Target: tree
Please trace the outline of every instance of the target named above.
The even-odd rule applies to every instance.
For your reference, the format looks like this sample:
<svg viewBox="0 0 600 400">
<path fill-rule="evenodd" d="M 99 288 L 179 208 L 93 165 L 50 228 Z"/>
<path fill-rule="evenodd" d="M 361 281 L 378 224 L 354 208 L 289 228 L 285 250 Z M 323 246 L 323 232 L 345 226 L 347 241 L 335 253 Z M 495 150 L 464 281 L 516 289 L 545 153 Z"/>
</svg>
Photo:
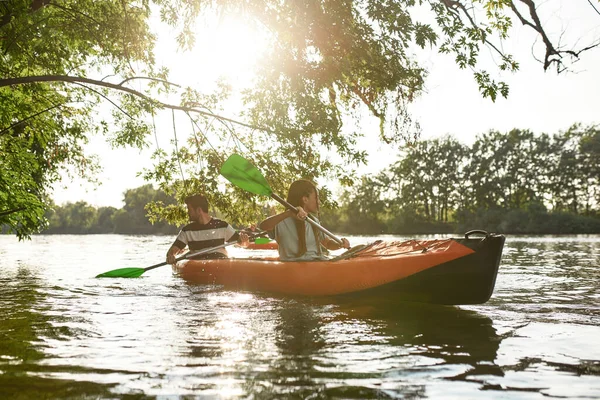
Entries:
<svg viewBox="0 0 600 400">
<path fill-rule="evenodd" d="M 365 176 L 361 178 L 360 183 L 353 186 L 351 190 L 347 190 L 342 194 L 341 199 L 343 205 L 340 209 L 341 218 L 337 221 L 333 221 L 339 230 L 349 233 L 357 234 L 371 234 L 386 233 L 386 229 L 384 221 L 386 217 L 386 203 L 383 197 L 383 193 L 385 190 L 385 185 L 375 177 Z M 329 213 L 324 216 L 323 222 L 330 226 L 334 225 L 329 222 L 330 218 Z"/>
<path fill-rule="evenodd" d="M 113 215 L 118 211 L 113 207 L 100 207 L 97 211 L 97 223 L 93 230 L 90 233 L 104 234 L 109 233 L 114 233 Z"/>
<path fill-rule="evenodd" d="M 47 216 L 51 223 L 49 229 L 44 232 L 48 233 L 77 234 L 83 234 L 92 233 L 93 229 L 97 224 L 98 217 L 97 210 L 86 202 L 80 201 L 75 203 L 68 203 L 63 206 L 54 206 Z"/>
<path fill-rule="evenodd" d="M 166 206 L 170 205 L 175 207 L 175 201 L 163 192 L 155 189 L 149 184 L 133 189 L 126 190 L 124 194 L 124 200 L 125 204 L 123 208 L 115 212 L 113 218 L 115 233 L 134 234 L 146 234 L 160 232 L 167 232 L 176 233 L 175 228 L 167 225 L 163 222 L 157 222 L 155 227 L 146 217 L 145 207 L 150 203 L 155 203 L 159 202 Z"/>
<path fill-rule="evenodd" d="M 275 191 L 282 191 L 294 178 L 334 177 L 344 184 L 352 183 L 353 170 L 332 161 L 331 153 L 347 164 L 359 165 L 366 160 L 359 143 L 363 135 L 343 123 L 350 117 L 359 117 L 364 107 L 380 122 L 379 138 L 389 144 L 400 144 L 417 133 L 404 106 L 420 94 L 427 73 L 411 55 L 413 48 L 432 46 L 455 56 L 460 67 L 472 69 L 483 97 L 508 96 L 508 86 L 477 65 L 481 48 L 490 48 L 497 56 L 500 70 L 515 71 L 519 64 L 499 46 L 515 20 L 533 28 L 541 38 L 545 49 L 543 64 L 545 69 L 555 65 L 560 73 L 565 67 L 566 56 L 577 58 L 581 52 L 596 47 L 598 43 L 585 44 L 582 48 L 562 50 L 541 24 L 540 11 L 531 0 L 429 0 L 400 0 L 384 2 L 379 0 L 285 1 L 261 0 L 234 2 L 171 0 L 116 1 L 110 0 L 13 0 L 0 2 L 0 105 L 0 151 L 5 155 L 0 161 L 3 174 L 0 184 L 0 222 L 22 239 L 45 225 L 44 211 L 51 204 L 46 193 L 64 171 L 90 178 L 98 163 L 82 150 L 90 135 L 103 134 L 113 145 L 143 147 L 151 130 L 150 118 L 162 108 L 187 113 L 191 122 L 190 142 L 183 143 L 170 155 L 158 151 L 156 164 L 146 171 L 145 178 L 159 182 L 161 189 L 180 200 L 192 191 L 204 191 L 213 205 L 240 223 L 253 218 L 263 206 L 236 188 L 224 187 L 217 170 L 227 154 L 235 150 L 248 155 L 261 170 L 269 171 Z M 155 11 L 163 22 L 177 28 L 177 40 L 182 49 L 193 48 L 193 25 L 198 16 L 239 13 L 260 27 L 272 44 L 256 74 L 257 79 L 243 95 L 244 111 L 237 120 L 216 114 L 231 92 L 223 85 L 213 94 L 197 88 L 181 88 L 167 82 L 167 71 L 158 64 L 153 53 L 155 37 L 148 21 Z M 181 222 L 182 214 L 155 203 L 152 217 Z M 99 103 L 109 104 L 114 112 L 111 117 L 97 113 Z M 180 103 L 167 103 L 164 95 L 179 89 Z M 427 5 L 430 14 L 420 17 Z"/>
<path fill-rule="evenodd" d="M 552 159 L 549 175 L 550 179 L 546 187 L 555 211 L 565 211 L 576 213 L 592 214 L 592 209 L 599 205 L 600 173 L 598 166 L 600 159 L 600 136 L 597 126 L 583 127 L 577 124 L 565 132 L 561 132 L 553 136 Z"/>
<path fill-rule="evenodd" d="M 599 211 L 597 207 L 600 203 L 600 130 L 597 126 L 583 127 L 576 125 L 570 129 L 580 131 L 580 138 L 579 147 L 582 159 L 581 163 L 586 180 L 585 185 L 586 189 L 585 204 L 585 214 L 592 214 L 592 209 L 595 205 L 596 213 Z"/>
<path fill-rule="evenodd" d="M 459 201 L 459 188 L 465 184 L 462 171 L 466 162 L 464 146 L 450 136 L 444 138 L 425 141 L 419 141 L 405 150 L 398 161 L 389 168 L 389 180 L 392 214 L 401 215 L 399 214 L 413 213 L 427 222 L 448 222 L 451 211 L 454 210 Z"/>
<path fill-rule="evenodd" d="M 150 202 L 158 202 L 167 206 L 175 206 L 175 200 L 160 190 L 156 190 L 149 184 L 125 191 L 124 198 L 125 206 L 119 210 L 113 207 L 101 207 L 97 209 L 82 201 L 75 203 L 68 203 L 63 206 L 52 205 L 52 209 L 47 212 L 46 217 L 49 221 L 49 227 L 42 233 L 55 234 L 103 234 L 107 233 L 130 234 L 174 234 L 178 231 L 176 227 L 167 225 L 163 222 L 150 222 L 146 216 L 145 209 Z M 178 207 L 178 211 L 182 211 L 182 207 Z"/>
<path fill-rule="evenodd" d="M 537 139 L 531 131 L 514 129 L 505 134 L 495 131 L 480 135 L 472 147 L 472 154 L 470 165 L 467 169 L 472 184 L 474 207 L 514 209 L 525 208 L 528 204 L 541 202 L 544 188 L 543 179 L 548 176 L 546 157 L 544 153 L 548 148 L 546 136 Z"/>
<path fill-rule="evenodd" d="M 132 76 L 130 62 L 139 61 L 149 66 L 153 64 L 151 45 L 152 37 L 147 27 L 147 19 L 151 10 L 125 2 L 93 1 L 14 1 L 0 2 L 0 48 L 3 60 L 0 64 L 0 103 L 2 107 L 0 114 L 0 167 L 3 177 L 0 188 L 0 210 L 7 213 L 0 220 L 22 239 L 45 226 L 44 212 L 49 206 L 48 190 L 64 171 L 85 177 L 93 174 L 97 167 L 94 159 L 84 153 L 83 147 L 89 136 L 97 132 L 108 133 L 107 125 L 97 124 L 95 108 L 100 99 L 107 96 L 107 92 L 87 85 L 83 82 L 74 85 L 55 79 L 53 84 L 44 83 L 52 76 L 82 77 L 103 71 L 112 74 Z M 114 141 L 125 143 L 138 144 L 143 130 L 133 119 L 124 122 Z M 135 114 L 138 108 L 124 95 L 119 107 L 124 113 Z M 153 76 L 153 71 L 149 68 L 148 75 Z"/>
</svg>

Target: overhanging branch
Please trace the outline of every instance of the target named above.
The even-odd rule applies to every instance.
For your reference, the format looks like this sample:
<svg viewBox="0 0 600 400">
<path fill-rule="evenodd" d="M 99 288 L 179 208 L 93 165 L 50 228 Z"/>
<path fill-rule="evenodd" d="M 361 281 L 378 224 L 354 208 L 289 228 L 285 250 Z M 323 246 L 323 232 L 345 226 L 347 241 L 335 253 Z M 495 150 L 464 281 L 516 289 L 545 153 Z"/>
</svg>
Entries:
<svg viewBox="0 0 600 400">
<path fill-rule="evenodd" d="M 465 5 L 456 0 L 440 0 L 450 11 L 454 17 L 459 19 L 462 23 L 461 12 L 467 19 L 472 28 L 476 29 L 482 36 L 482 41 L 488 46 L 492 49 L 504 59 L 508 58 L 505 53 L 502 51 L 488 39 L 485 30 L 480 27 L 471 14 Z"/>
<path fill-rule="evenodd" d="M 545 48 L 545 54 L 542 62 L 544 71 L 548 70 L 554 63 L 559 74 L 567 69 L 563 57 L 568 56 L 578 60 L 582 53 L 600 46 L 600 41 L 598 41 L 578 50 L 567 50 L 561 49 L 559 44 L 553 43 L 545 30 L 534 1 L 532 0 L 511 0 L 507 5 L 515 16 L 523 25 L 531 28 L 540 36 Z M 468 2 L 461 0 L 437 0 L 446 7 L 455 18 L 459 18 L 462 21 L 463 16 L 467 19 L 470 26 L 483 32 L 465 4 L 463 4 Z M 502 51 L 491 42 L 490 42 L 484 34 L 483 40 L 491 49 L 503 56 Z M 521 3 L 527 8 L 521 12 L 516 6 Z M 588 1 L 596 13 L 600 13 L 594 6 L 590 0 Z"/>
<path fill-rule="evenodd" d="M 63 106 L 65 104 L 57 104 L 51 106 L 32 115 L 22 120 L 16 122 L 12 124 L 6 128 L 0 130 L 0 135 L 2 135 L 11 129 L 14 128 L 19 125 L 25 123 L 25 122 L 53 109 L 56 108 Z"/>
<path fill-rule="evenodd" d="M 561 50 L 555 47 L 545 31 L 540 19 L 535 5 L 532 0 L 518 0 L 527 6 L 531 20 L 532 21 L 527 20 L 519 11 L 512 0 L 510 4 L 511 9 L 523 25 L 528 26 L 535 30 L 541 37 L 546 49 L 543 63 L 545 72 L 552 64 L 556 64 L 557 72 L 560 73 L 567 69 L 562 60 L 563 55 L 568 55 L 578 59 L 580 54 L 583 52 L 594 48 L 600 46 L 600 42 L 588 46 L 578 51 L 572 50 Z"/>
<path fill-rule="evenodd" d="M 21 211 L 25 210 L 25 207 L 21 207 L 17 208 L 8 210 L 4 210 L 0 211 L 0 217 L 1 217 L 15 213 Z"/>
<path fill-rule="evenodd" d="M 249 128 L 263 131 L 273 133 L 273 131 L 267 128 L 252 125 L 216 114 L 209 112 L 200 110 L 196 108 L 176 105 L 161 102 L 143 93 L 120 84 L 115 84 L 103 81 L 80 77 L 61 75 L 43 75 L 41 76 L 30 76 L 4 79 L 0 79 L 0 87 L 43 82 L 62 82 L 78 84 L 88 84 L 107 88 L 131 94 L 135 96 L 155 104 L 157 107 L 183 111 L 191 112 L 225 121 Z M 164 81 L 154 78 L 152 80 L 161 81 L 170 84 L 170 82 Z M 122 82 L 127 82 L 127 79 Z"/>
</svg>

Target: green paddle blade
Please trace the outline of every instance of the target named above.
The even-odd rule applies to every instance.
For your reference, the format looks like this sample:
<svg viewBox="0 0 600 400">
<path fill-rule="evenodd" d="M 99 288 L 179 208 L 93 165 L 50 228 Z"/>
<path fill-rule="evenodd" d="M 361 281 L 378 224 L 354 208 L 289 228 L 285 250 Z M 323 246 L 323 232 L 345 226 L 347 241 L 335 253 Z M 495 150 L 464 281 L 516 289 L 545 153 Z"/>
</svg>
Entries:
<svg viewBox="0 0 600 400">
<path fill-rule="evenodd" d="M 132 278 L 139 277 L 145 272 L 145 268 L 122 268 L 113 270 L 97 275 L 96 278 L 107 277 L 113 277 Z"/>
<path fill-rule="evenodd" d="M 254 241 L 255 244 L 265 244 L 270 242 L 271 240 L 268 238 L 262 237 L 258 237 L 260 238 L 256 238 Z"/>
<path fill-rule="evenodd" d="M 223 164 L 220 171 L 221 175 L 223 176 L 232 183 L 240 188 L 255 194 L 267 196 L 271 196 L 273 193 L 266 179 L 256 167 L 247 160 L 236 154 L 232 154 Z"/>
</svg>

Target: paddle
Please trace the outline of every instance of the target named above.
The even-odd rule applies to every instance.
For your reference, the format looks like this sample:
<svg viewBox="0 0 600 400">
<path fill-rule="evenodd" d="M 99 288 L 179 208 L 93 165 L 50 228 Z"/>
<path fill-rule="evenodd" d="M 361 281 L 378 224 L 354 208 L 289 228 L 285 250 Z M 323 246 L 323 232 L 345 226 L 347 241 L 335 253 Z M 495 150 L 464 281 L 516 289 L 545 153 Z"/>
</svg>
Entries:
<svg viewBox="0 0 600 400">
<path fill-rule="evenodd" d="M 273 192 L 266 179 L 256 167 L 247 160 L 236 154 L 232 154 L 224 163 L 221 168 L 220 173 L 233 184 L 243 189 L 252 193 L 271 197 L 286 207 L 297 212 L 297 208 Z M 344 243 L 332 233 L 320 225 L 309 215 L 307 219 L 309 223 L 334 240 L 342 247 Z"/>
<path fill-rule="evenodd" d="M 162 262 L 146 268 L 122 268 L 113 270 L 97 275 L 96 278 L 109 277 L 134 278 L 141 276 L 144 272 L 169 264 L 166 262 Z M 177 258 L 176 261 L 192 258 L 202 254 L 210 253 L 222 248 L 238 243 L 234 241 L 232 242 L 228 242 L 221 245 L 197 251 L 198 252 L 189 252 Z M 261 232 L 254 235 L 249 235 L 249 240 L 252 239 L 257 238 L 266 234 L 266 232 Z"/>
</svg>

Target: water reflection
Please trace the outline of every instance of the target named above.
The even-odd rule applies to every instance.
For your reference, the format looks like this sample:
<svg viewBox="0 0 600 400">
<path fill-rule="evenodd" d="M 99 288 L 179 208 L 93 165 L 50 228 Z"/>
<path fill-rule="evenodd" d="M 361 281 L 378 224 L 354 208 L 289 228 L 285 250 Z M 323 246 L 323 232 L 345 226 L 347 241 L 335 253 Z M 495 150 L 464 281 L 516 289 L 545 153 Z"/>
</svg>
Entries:
<svg viewBox="0 0 600 400">
<path fill-rule="evenodd" d="M 421 396 L 428 393 L 428 381 L 437 378 L 484 385 L 484 377 L 503 375 L 502 369 L 494 363 L 501 338 L 493 327 L 491 319 L 476 312 L 459 308 L 394 302 L 384 299 L 377 302 L 336 304 L 327 300 L 270 298 L 256 295 L 225 292 L 216 292 L 208 295 L 202 294 L 204 305 L 196 300 L 197 310 L 204 318 L 185 318 L 187 332 L 186 367 L 194 366 L 194 374 L 179 378 L 186 392 L 205 395 L 236 396 L 259 398 L 377 398 Z M 206 307 L 216 307 L 220 312 L 212 316 L 204 315 Z"/>
<path fill-rule="evenodd" d="M 324 390 L 325 384 L 318 380 L 319 368 L 320 364 L 318 355 L 327 344 L 323 334 L 323 319 L 327 312 L 322 309 L 309 304 L 293 300 L 277 299 L 272 299 L 276 304 L 272 311 L 270 330 L 263 338 L 267 340 L 267 344 L 260 346 L 264 349 L 270 349 L 270 362 L 264 363 L 264 354 L 255 353 L 262 361 L 256 359 L 248 360 L 247 367 L 244 371 L 240 371 L 246 376 L 250 375 L 252 379 L 246 379 L 242 387 L 244 396 L 260 398 L 275 398 L 279 397 L 294 398 L 319 398 L 315 395 Z M 262 370 L 252 367 L 258 363 L 266 367 Z"/>
<path fill-rule="evenodd" d="M 47 317 L 33 309 L 43 301 L 43 295 L 39 292 L 40 287 L 39 280 L 25 268 L 18 268 L 16 275 L 0 279 L 0 307 L 1 313 L 0 317 L 2 321 L 1 328 L 2 340 L 0 340 L 0 352 L 3 360 L 10 360 L 9 365 L 17 365 L 29 361 L 33 362 L 43 358 L 43 345 L 38 336 L 38 332 L 52 329 Z"/>
<path fill-rule="evenodd" d="M 83 380 L 77 381 L 66 379 L 55 379 L 50 376 L 64 372 L 71 374 L 76 370 L 81 374 L 88 372 L 88 368 L 79 368 L 71 366 L 66 368 L 45 366 L 43 362 L 49 358 L 48 352 L 53 348 L 52 342 L 68 340 L 81 334 L 80 330 L 71 328 L 69 324 L 70 320 L 52 308 L 49 292 L 61 289 L 55 287 L 49 290 L 47 283 L 35 273 L 36 269 L 25 265 L 20 265 L 14 274 L 1 269 L 3 278 L 0 279 L 0 359 L 0 398 L 72 398 L 88 396 L 109 396 L 111 386 Z"/>
<path fill-rule="evenodd" d="M 384 298 L 367 304 L 346 304 L 338 307 L 344 317 L 369 322 L 384 340 L 384 344 L 397 350 L 379 362 L 389 369 L 382 374 L 387 377 L 421 376 L 482 383 L 488 376 L 503 376 L 503 371 L 495 362 L 499 346 L 503 337 L 497 334 L 490 318 L 477 312 L 454 307 L 396 302 Z M 416 386 L 399 383 L 399 387 L 393 393 L 405 395 L 414 395 L 427 392 L 425 385 Z"/>
</svg>

